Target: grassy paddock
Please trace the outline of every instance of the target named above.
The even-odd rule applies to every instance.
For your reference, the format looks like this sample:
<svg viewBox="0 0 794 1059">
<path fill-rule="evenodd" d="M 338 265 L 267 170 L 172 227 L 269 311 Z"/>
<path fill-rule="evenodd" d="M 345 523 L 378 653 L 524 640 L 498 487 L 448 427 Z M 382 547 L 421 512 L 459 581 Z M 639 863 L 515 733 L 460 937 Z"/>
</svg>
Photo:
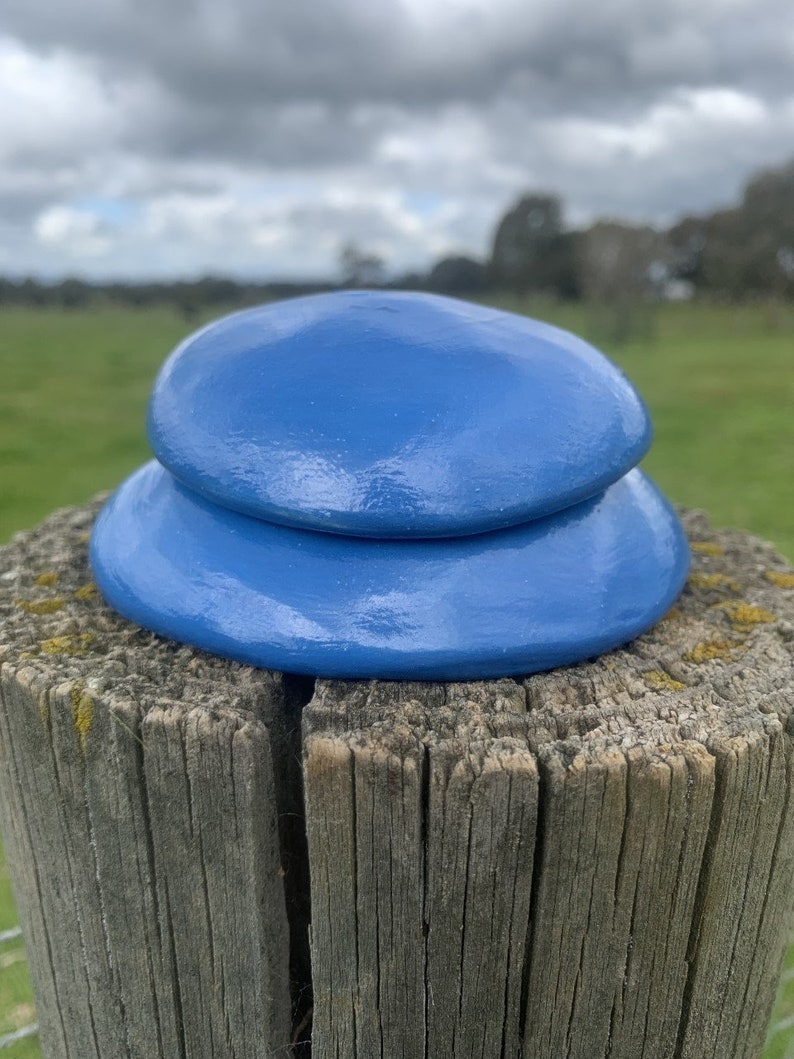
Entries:
<svg viewBox="0 0 794 1059">
<path fill-rule="evenodd" d="M 592 338 L 617 360 L 644 395 L 654 420 L 657 438 L 645 466 L 669 496 L 678 502 L 707 509 L 717 524 L 738 526 L 770 540 L 791 559 L 794 553 L 794 309 L 755 307 L 661 306 L 640 337 L 616 349 L 597 339 L 605 320 L 594 318 L 585 307 L 522 302 L 504 297 L 496 301 L 505 308 L 526 311 Z M 108 310 L 87 312 L 0 310 L 0 542 L 18 530 L 32 525 L 55 507 L 85 501 L 98 490 L 112 487 L 149 455 L 142 428 L 145 404 L 155 372 L 166 354 L 192 326 L 167 311 Z M 0 950 L 0 1034 L 31 1021 L 30 991 L 18 941 Z M 794 1059 L 794 1025 L 772 1034 L 764 1059 Z M 16 915 L 0 853 L 0 929 L 13 925 Z M 793 978 L 782 986 L 775 1020 L 794 1015 L 794 949 L 787 960 Z M 32 1059 L 40 1055 L 35 1041 L 24 1041 L 8 1049 L 9 1059 Z"/>
<path fill-rule="evenodd" d="M 142 422 L 147 396 L 155 373 L 164 356 L 186 330 L 185 323 L 169 312 L 100 311 L 80 312 L 8 310 L 0 315 L 0 542 L 19 528 L 30 526 L 55 507 L 85 501 L 98 490 L 111 487 L 148 455 Z"/>
</svg>

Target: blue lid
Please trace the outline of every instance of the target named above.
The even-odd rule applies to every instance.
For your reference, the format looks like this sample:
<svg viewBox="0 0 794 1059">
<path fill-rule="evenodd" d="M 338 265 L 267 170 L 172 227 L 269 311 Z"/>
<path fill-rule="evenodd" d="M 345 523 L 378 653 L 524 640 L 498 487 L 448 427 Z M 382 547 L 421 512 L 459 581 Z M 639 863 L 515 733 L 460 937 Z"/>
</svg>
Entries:
<svg viewBox="0 0 794 1059">
<path fill-rule="evenodd" d="M 487 534 L 442 540 L 371 540 L 293 529 L 239 514 L 199 497 L 153 461 L 130 477 L 101 512 L 91 542 L 91 561 L 104 597 L 125 616 L 166 636 L 255 665 L 333 677 L 469 679 L 528 673 L 593 656 L 630 640 L 662 617 L 682 587 L 688 567 L 688 548 L 677 517 L 650 481 L 635 469 L 602 493 L 556 515 Z"/>
<path fill-rule="evenodd" d="M 642 458 L 650 443 L 650 425 L 643 403 L 620 370 L 590 345 L 568 333 L 524 317 L 436 295 L 372 291 L 343 291 L 275 303 L 228 316 L 187 339 L 168 359 L 156 381 L 149 411 L 149 438 L 157 458 L 188 487 L 223 506 L 273 522 L 343 534 L 389 538 L 452 536 L 476 533 L 536 519 L 590 497 L 621 477 Z"/>
</svg>

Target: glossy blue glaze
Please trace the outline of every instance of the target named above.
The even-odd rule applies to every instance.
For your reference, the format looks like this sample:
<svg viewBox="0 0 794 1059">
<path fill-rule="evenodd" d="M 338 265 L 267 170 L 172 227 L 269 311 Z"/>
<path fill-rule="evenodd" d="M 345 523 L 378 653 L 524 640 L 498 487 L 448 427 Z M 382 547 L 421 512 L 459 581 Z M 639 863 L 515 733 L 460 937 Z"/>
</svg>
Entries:
<svg viewBox="0 0 794 1059">
<path fill-rule="evenodd" d="M 650 423 L 640 398 L 616 366 L 576 336 L 524 317 L 436 295 L 367 291 L 346 291 L 295 299 L 237 313 L 210 325 L 185 341 L 169 358 L 156 381 L 149 412 L 149 435 L 156 457 L 190 488 L 224 506 L 274 522 L 339 533 L 384 538 L 455 536 L 492 530 L 541 517 L 592 496 L 622 476 L 642 458 L 650 442 Z"/>
<path fill-rule="evenodd" d="M 682 587 L 688 569 L 688 548 L 677 518 L 659 492 L 639 470 L 632 471 L 601 494 L 550 517 L 482 535 L 438 540 L 370 540 L 301 530 L 265 522 L 219 507 L 185 488 L 153 460 L 124 483 L 101 513 L 91 541 L 91 559 L 98 584 L 105 598 L 125 616 L 164 635 L 259 666 L 334 677 L 466 679 L 528 673 L 587 658 L 627 642 L 662 617 Z"/>
</svg>

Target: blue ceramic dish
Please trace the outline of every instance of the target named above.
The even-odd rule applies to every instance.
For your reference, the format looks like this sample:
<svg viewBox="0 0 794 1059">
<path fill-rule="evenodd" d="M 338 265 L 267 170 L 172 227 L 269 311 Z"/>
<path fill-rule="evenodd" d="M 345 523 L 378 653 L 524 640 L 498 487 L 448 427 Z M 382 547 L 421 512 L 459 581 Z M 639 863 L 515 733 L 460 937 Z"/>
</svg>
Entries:
<svg viewBox="0 0 794 1059">
<path fill-rule="evenodd" d="M 105 599 L 127 617 L 166 636 L 255 665 L 330 677 L 464 679 L 524 674 L 580 660 L 625 643 L 657 621 L 681 590 L 688 568 L 688 548 L 675 513 L 635 465 L 650 444 L 650 424 L 641 400 L 619 370 L 593 348 L 571 335 L 523 317 L 432 295 L 357 291 L 294 299 L 229 316 L 187 339 L 164 364 L 149 404 L 149 435 L 157 457 L 125 482 L 101 513 L 92 536 L 90 561 Z"/>
<path fill-rule="evenodd" d="M 190 488 L 218 504 L 271 522 L 350 535 L 383 538 L 458 536 L 514 525 L 561 510 L 601 491 L 636 465 L 649 447 L 651 430 L 644 404 L 619 369 L 595 349 L 571 334 L 527 318 L 437 295 L 368 291 L 347 291 L 295 299 L 238 313 L 212 324 L 186 340 L 168 359 L 156 381 L 150 404 L 148 428 L 151 445 L 159 461 Z"/>
<path fill-rule="evenodd" d="M 335 677 L 465 679 L 529 673 L 593 656 L 626 642 L 659 620 L 679 593 L 688 571 L 688 549 L 680 524 L 664 498 L 639 470 L 631 471 L 601 494 L 552 516 L 486 534 L 439 540 L 373 540 L 295 529 L 256 519 L 216 505 L 181 485 L 154 460 L 126 481 L 99 515 L 90 547 L 95 576 L 105 598 L 125 616 L 166 636 L 258 666 Z"/>
</svg>

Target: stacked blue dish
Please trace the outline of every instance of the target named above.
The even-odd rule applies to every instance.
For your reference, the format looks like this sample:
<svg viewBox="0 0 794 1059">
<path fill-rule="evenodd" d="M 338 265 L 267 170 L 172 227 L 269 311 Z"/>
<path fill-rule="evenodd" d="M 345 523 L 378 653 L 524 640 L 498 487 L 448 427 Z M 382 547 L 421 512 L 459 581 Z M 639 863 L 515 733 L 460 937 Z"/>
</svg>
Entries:
<svg viewBox="0 0 794 1059">
<path fill-rule="evenodd" d="M 300 298 L 233 314 L 195 333 L 173 352 L 158 376 L 150 403 L 148 433 L 156 457 L 125 482 L 103 508 L 91 539 L 91 560 L 102 595 L 123 615 L 168 637 L 258 666 L 335 678 L 468 679 L 525 674 L 580 660 L 621 645 L 653 625 L 669 608 L 685 581 L 690 556 L 680 524 L 666 500 L 636 465 L 650 445 L 650 424 L 643 403 L 622 373 L 599 352 L 571 334 L 515 314 L 427 294 L 351 291 Z"/>
</svg>

